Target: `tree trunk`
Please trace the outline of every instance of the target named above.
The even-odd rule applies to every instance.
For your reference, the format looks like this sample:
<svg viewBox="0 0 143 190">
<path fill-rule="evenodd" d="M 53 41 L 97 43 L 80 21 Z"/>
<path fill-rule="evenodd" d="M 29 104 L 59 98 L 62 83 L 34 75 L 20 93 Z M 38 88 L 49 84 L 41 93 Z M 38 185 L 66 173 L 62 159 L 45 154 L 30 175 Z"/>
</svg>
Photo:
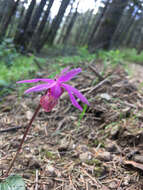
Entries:
<svg viewBox="0 0 143 190">
<path fill-rule="evenodd" d="M 71 18 L 73 9 L 73 5 L 75 1 L 76 0 L 73 0 L 71 3 L 71 7 L 69 12 L 68 15 L 67 15 L 63 25 L 61 28 L 60 35 L 59 34 L 59 39 L 57 41 L 58 44 L 62 43 L 63 39 L 65 35 L 65 33 Z"/>
<path fill-rule="evenodd" d="M 46 5 L 47 0 L 41 0 L 41 1 L 35 12 L 31 21 L 26 32 L 27 34 L 27 40 L 26 38 L 27 42 L 29 42 L 31 38 L 34 33 L 35 30 L 37 26 L 42 13 L 45 5 Z"/>
<path fill-rule="evenodd" d="M 1 0 L 0 5 L 0 22 L 1 22 L 4 16 L 5 14 L 6 16 L 5 12 L 6 6 L 7 8 L 7 2 L 9 1 L 2 0 L 4 1 Z"/>
<path fill-rule="evenodd" d="M 25 16 L 23 20 L 20 24 L 17 30 L 14 40 L 14 42 L 22 47 L 22 49 L 25 48 L 26 44 L 25 43 L 25 39 L 26 37 L 25 32 L 27 28 L 31 18 L 36 2 L 36 0 L 31 0 L 31 2 L 29 6 Z"/>
<path fill-rule="evenodd" d="M 58 30 L 60 25 L 65 12 L 68 5 L 69 5 L 70 1 L 71 0 L 62 0 L 57 16 L 55 17 L 53 21 L 49 32 L 47 36 L 47 40 L 46 41 L 51 45 L 52 45 L 56 35 L 57 31 Z"/>
<path fill-rule="evenodd" d="M 79 2 L 78 2 L 75 12 L 74 12 L 70 22 L 67 28 L 65 35 L 63 39 L 63 44 L 66 44 L 69 36 L 70 34 L 76 19 L 78 13 L 77 9 L 78 9 Z"/>
<path fill-rule="evenodd" d="M 138 33 L 135 39 L 136 39 L 136 43 L 137 53 L 140 54 L 142 52 L 143 48 L 143 25 L 142 20 L 143 18 L 140 19 L 141 23 L 140 21 L 140 26 L 138 32 Z"/>
<path fill-rule="evenodd" d="M 21 0 L 17 0 L 14 4 L 12 8 L 9 12 L 9 13 L 4 21 L 4 22 L 1 27 L 1 30 L 0 37 L 3 37 L 6 33 L 9 23 L 10 25 L 11 20 L 17 9 L 18 5 L 20 1 Z"/>
<path fill-rule="evenodd" d="M 21 8 L 20 15 L 18 19 L 18 26 L 16 27 L 20 28 L 21 23 L 23 16 L 24 18 L 25 9 L 24 4 Z"/>
<path fill-rule="evenodd" d="M 130 28 L 136 17 L 138 10 L 136 10 L 135 11 L 134 6 L 131 6 L 129 10 L 125 10 L 124 15 L 123 13 L 121 20 L 120 18 L 120 22 L 117 27 L 116 30 L 113 35 L 110 46 L 115 48 L 119 47 L 121 44 L 123 39 L 125 39 L 126 34 L 127 34 L 130 29 Z"/>
<path fill-rule="evenodd" d="M 47 10 L 46 10 L 42 20 L 38 28 L 36 33 L 33 38 L 32 43 L 32 47 L 36 47 L 34 48 L 38 49 L 38 46 L 40 38 L 44 30 L 48 17 L 50 13 L 50 10 L 54 2 L 54 0 L 49 0 L 49 3 L 47 7 Z"/>
<path fill-rule="evenodd" d="M 92 17 L 93 11 L 92 9 L 89 13 L 89 10 L 87 13 L 89 14 L 87 14 L 85 19 L 83 21 L 82 32 L 80 36 L 79 43 L 80 46 L 84 45 L 86 42 L 86 36 L 88 32 L 88 30 L 90 27 L 90 21 Z"/>
<path fill-rule="evenodd" d="M 8 33 L 6 37 L 11 38 L 9 37 L 13 38 L 13 36 L 14 36 L 16 31 L 19 26 L 24 14 L 25 9 L 24 4 L 23 2 L 19 4 L 19 10 L 18 8 L 19 16 L 18 18 L 15 13 L 15 15 L 14 15 L 11 21 L 10 25 L 8 29 L 8 32 L 6 33 Z"/>
<path fill-rule="evenodd" d="M 122 44 L 127 46 L 130 47 L 132 43 L 134 35 L 136 32 L 137 29 L 138 31 L 138 25 L 140 24 L 137 24 L 141 22 L 137 21 L 133 20 L 135 21 L 133 22 L 131 27 L 128 33 L 128 36 L 127 34 L 125 39 L 124 37 L 124 41 L 123 39 Z M 136 31 L 135 29 L 136 27 Z"/>
<path fill-rule="evenodd" d="M 99 26 L 98 27 L 97 34 L 96 32 L 94 43 L 94 47 L 97 48 L 109 49 L 111 42 L 112 37 L 120 20 L 125 7 L 127 6 L 129 0 L 113 0 L 109 5 L 105 12 L 104 16 Z"/>
<path fill-rule="evenodd" d="M 102 19 L 106 11 L 109 4 L 109 1 L 111 0 L 108 0 L 105 4 L 105 5 L 100 15 L 99 16 L 99 17 L 96 23 L 95 24 L 95 25 L 91 34 L 89 38 L 88 43 L 89 51 L 91 47 L 92 49 L 94 36 L 97 30 L 98 26 L 99 26 Z"/>
<path fill-rule="evenodd" d="M 80 34 L 82 33 L 82 23 L 84 18 L 83 17 L 82 18 L 80 14 L 77 19 L 78 25 L 75 36 L 74 43 L 75 45 L 79 45 Z"/>
</svg>

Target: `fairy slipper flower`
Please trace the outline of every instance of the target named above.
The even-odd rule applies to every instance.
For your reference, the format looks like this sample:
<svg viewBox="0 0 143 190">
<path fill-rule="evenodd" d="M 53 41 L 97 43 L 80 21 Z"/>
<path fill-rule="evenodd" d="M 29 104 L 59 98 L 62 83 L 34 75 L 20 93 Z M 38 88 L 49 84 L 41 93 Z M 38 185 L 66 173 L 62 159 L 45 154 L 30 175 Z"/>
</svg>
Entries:
<svg viewBox="0 0 143 190">
<path fill-rule="evenodd" d="M 73 69 L 69 71 L 67 70 L 70 68 L 65 68 L 61 73 L 61 74 L 54 79 L 50 79 L 46 78 L 44 79 L 40 78 L 27 80 L 19 81 L 16 83 L 28 83 L 45 82 L 42 84 L 40 84 L 26 90 L 25 93 L 37 92 L 39 91 L 46 90 L 46 94 L 41 97 L 40 102 L 41 106 L 45 109 L 44 110 L 48 112 L 52 110 L 52 109 L 58 102 L 59 97 L 61 96 L 65 89 L 68 92 L 70 99 L 73 105 L 77 108 L 82 111 L 82 108 L 77 101 L 75 97 L 79 98 L 82 102 L 88 105 L 89 105 L 89 103 L 87 99 L 75 88 L 70 85 L 64 83 L 67 82 L 70 80 L 79 73 L 81 72 L 81 68 Z"/>
<path fill-rule="evenodd" d="M 73 105 L 77 108 L 82 111 L 82 110 L 81 106 L 77 102 L 75 97 L 79 98 L 82 102 L 88 105 L 89 105 L 88 100 L 75 88 L 67 84 L 64 83 L 67 82 L 70 80 L 79 73 L 81 72 L 81 69 L 79 68 L 68 71 L 69 68 L 65 68 L 61 73 L 61 74 L 54 79 L 42 79 L 40 78 L 28 80 L 19 81 L 16 83 L 28 83 L 45 82 L 42 84 L 40 84 L 26 90 L 25 93 L 36 92 L 44 90 L 47 91 L 44 93 L 46 94 L 41 97 L 40 102 L 27 126 L 22 139 L 19 146 L 17 151 L 5 175 L 5 177 L 7 177 L 15 162 L 18 155 L 22 148 L 22 146 L 24 142 L 29 130 L 32 125 L 33 122 L 41 107 L 43 107 L 44 110 L 48 112 L 50 112 L 53 108 L 58 102 L 58 100 L 64 91 L 65 90 L 68 92 L 70 99 Z"/>
</svg>

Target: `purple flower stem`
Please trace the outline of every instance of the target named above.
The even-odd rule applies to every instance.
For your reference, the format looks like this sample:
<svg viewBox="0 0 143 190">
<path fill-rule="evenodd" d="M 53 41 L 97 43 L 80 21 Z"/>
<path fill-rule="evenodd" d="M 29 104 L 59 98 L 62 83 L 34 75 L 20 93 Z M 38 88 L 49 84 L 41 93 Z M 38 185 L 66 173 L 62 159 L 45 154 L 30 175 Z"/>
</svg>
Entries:
<svg viewBox="0 0 143 190">
<path fill-rule="evenodd" d="M 41 107 L 41 105 L 39 104 L 35 111 L 35 112 L 32 117 L 26 129 L 20 144 L 16 153 L 16 154 L 11 163 L 8 170 L 7 171 L 5 175 L 5 177 L 8 177 L 9 173 L 12 168 L 19 153 L 21 149 L 27 135 L 29 130 L 32 125 L 33 122 Z"/>
</svg>

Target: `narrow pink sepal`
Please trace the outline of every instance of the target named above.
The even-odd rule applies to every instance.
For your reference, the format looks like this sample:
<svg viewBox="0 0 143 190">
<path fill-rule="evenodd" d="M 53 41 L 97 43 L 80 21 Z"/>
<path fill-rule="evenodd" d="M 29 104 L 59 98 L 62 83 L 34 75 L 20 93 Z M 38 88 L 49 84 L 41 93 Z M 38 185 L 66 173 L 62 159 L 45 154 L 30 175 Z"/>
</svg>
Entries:
<svg viewBox="0 0 143 190">
<path fill-rule="evenodd" d="M 76 68 L 78 69 L 73 69 L 65 74 L 59 77 L 58 81 L 62 82 L 66 82 L 70 80 L 76 75 L 82 71 L 81 68 Z"/>
<path fill-rule="evenodd" d="M 70 91 L 78 98 L 84 103 L 88 105 L 89 105 L 89 103 L 87 99 L 82 95 L 83 94 L 79 92 L 81 91 L 79 91 L 75 88 L 70 85 L 66 84 L 62 84 L 63 87 L 67 87 L 65 88 L 68 89 Z"/>
<path fill-rule="evenodd" d="M 61 76 L 67 73 L 70 68 L 69 66 L 65 68 L 61 71 L 61 75 L 59 76 Z"/>
<path fill-rule="evenodd" d="M 55 81 L 52 79 L 42 79 L 38 78 L 40 79 L 36 78 L 38 79 L 32 79 L 19 81 L 15 82 L 17 83 L 34 83 L 42 81 L 43 82 L 50 82 L 48 83 L 53 82 Z"/>
<path fill-rule="evenodd" d="M 47 84 L 43 84 L 37 85 L 31 88 L 27 89 L 24 93 L 36 92 L 49 89 L 50 88 L 52 88 L 55 84 L 55 82 Z"/>
<path fill-rule="evenodd" d="M 73 105 L 81 111 L 83 110 L 81 106 L 80 106 L 75 98 L 72 94 L 70 90 L 69 91 L 69 87 L 68 89 L 65 85 L 64 87 L 68 93 L 71 101 Z"/>
</svg>

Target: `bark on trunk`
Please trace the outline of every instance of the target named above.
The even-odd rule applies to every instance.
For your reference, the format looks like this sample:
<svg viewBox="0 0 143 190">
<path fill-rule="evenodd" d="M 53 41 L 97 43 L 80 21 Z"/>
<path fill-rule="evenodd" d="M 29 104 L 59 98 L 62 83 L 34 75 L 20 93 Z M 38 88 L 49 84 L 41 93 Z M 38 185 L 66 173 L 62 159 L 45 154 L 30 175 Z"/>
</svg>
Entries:
<svg viewBox="0 0 143 190">
<path fill-rule="evenodd" d="M 106 11 L 109 4 L 109 0 L 108 0 L 105 5 L 105 6 L 102 11 L 102 12 L 99 17 L 96 23 L 95 24 L 95 25 L 91 34 L 89 38 L 88 43 L 89 51 L 91 47 L 92 49 L 94 36 L 97 30 L 98 26 L 99 26 L 102 19 Z"/>
<path fill-rule="evenodd" d="M 31 0 L 31 2 L 25 16 L 23 20 L 20 24 L 18 28 L 15 36 L 14 41 L 17 45 L 20 45 L 22 49 L 25 49 L 26 46 L 25 41 L 26 37 L 25 32 L 31 19 L 34 8 L 36 4 L 36 0 Z"/>
<path fill-rule="evenodd" d="M 56 35 L 57 31 L 58 30 L 62 20 L 67 7 L 69 5 L 70 1 L 71 0 L 62 0 L 61 5 L 58 12 L 57 16 L 55 18 L 52 23 L 51 28 L 47 36 L 47 40 L 46 41 L 51 45 L 52 45 Z"/>
<path fill-rule="evenodd" d="M 99 48 L 108 49 L 109 49 L 112 37 L 120 20 L 125 7 L 127 6 L 129 0 L 113 0 L 109 5 L 107 8 L 103 18 L 99 26 L 97 32 L 95 36 L 94 45 L 95 49 Z"/>
<path fill-rule="evenodd" d="M 21 0 L 17 0 L 14 4 L 12 8 L 9 12 L 9 13 L 4 20 L 4 22 L 1 27 L 0 38 L 4 37 L 6 33 L 8 26 L 10 23 L 13 16 L 14 16 L 17 9 L 18 5 L 20 1 Z"/>
<path fill-rule="evenodd" d="M 37 30 L 37 31 L 32 40 L 32 47 L 36 48 L 38 51 L 39 46 L 38 46 L 40 38 L 44 30 L 45 26 L 47 22 L 48 17 L 50 13 L 50 10 L 54 2 L 54 0 L 50 0 L 48 5 L 47 10 L 46 10 L 42 20 Z"/>
</svg>

